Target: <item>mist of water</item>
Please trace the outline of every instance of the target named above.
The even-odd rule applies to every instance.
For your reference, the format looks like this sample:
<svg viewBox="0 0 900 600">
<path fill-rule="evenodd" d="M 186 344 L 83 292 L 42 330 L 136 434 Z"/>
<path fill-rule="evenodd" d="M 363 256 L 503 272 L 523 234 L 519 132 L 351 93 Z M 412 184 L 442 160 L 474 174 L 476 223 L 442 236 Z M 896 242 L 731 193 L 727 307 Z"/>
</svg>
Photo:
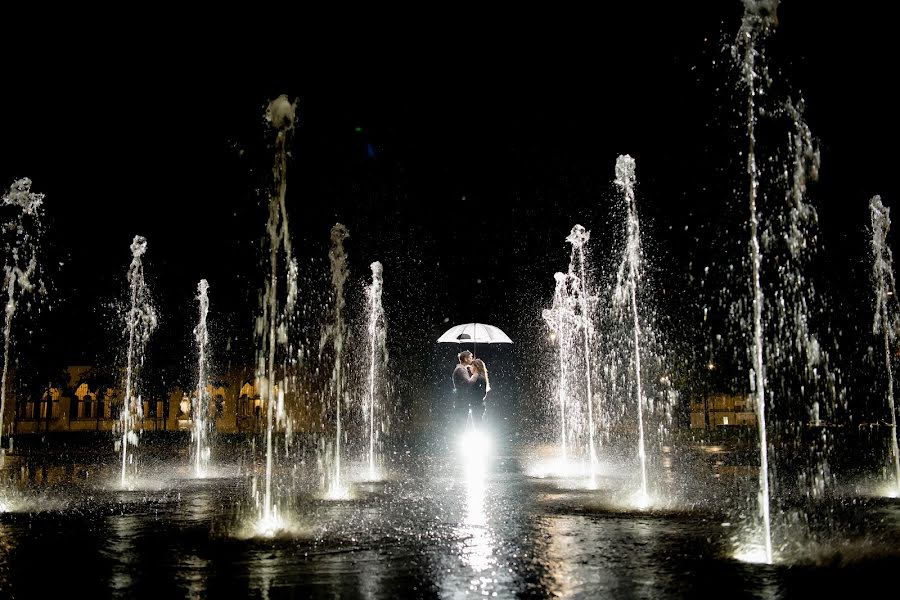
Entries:
<svg viewBox="0 0 900 600">
<path fill-rule="evenodd" d="M 893 468 L 895 493 L 900 498 L 900 447 L 898 449 L 897 420 L 893 387 L 894 377 L 892 355 L 892 349 L 896 341 L 900 325 L 896 311 L 890 312 L 891 302 L 896 302 L 896 288 L 892 252 L 887 242 L 887 236 L 891 226 L 890 209 L 883 205 L 880 196 L 874 196 L 870 202 L 871 227 L 872 235 L 871 241 L 873 260 L 873 275 L 875 306 L 873 334 L 883 336 L 885 372 L 887 379 L 887 402 L 891 420 L 891 437 L 890 456 Z"/>
<path fill-rule="evenodd" d="M 0 436 L 2 436 L 5 410 L 12 324 L 20 301 L 24 296 L 42 291 L 43 287 L 37 275 L 39 270 L 38 255 L 41 239 L 44 194 L 31 192 L 31 179 L 23 178 L 14 182 L 3 196 L 0 205 L 13 208 L 13 215 L 10 221 L 4 224 L 3 232 L 4 268 L 4 289 L 7 293 L 4 314 L 4 354 L 2 376 L 0 383 Z M 5 449 L 0 448 L 0 465 L 2 465 Z"/>
</svg>

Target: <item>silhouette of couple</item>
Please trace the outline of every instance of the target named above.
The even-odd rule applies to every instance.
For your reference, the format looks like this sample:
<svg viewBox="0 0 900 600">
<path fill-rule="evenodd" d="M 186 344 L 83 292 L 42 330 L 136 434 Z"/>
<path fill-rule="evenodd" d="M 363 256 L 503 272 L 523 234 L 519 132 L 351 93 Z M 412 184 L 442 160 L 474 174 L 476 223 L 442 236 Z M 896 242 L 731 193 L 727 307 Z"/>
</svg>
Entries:
<svg viewBox="0 0 900 600">
<path fill-rule="evenodd" d="M 487 402 L 491 389 L 488 372 L 485 363 L 480 359 L 475 359 L 470 351 L 464 350 L 457 355 L 459 361 L 452 374 L 453 392 L 453 412 L 455 424 L 465 426 L 470 409 L 476 423 L 480 424 L 484 422 L 486 414 Z"/>
</svg>

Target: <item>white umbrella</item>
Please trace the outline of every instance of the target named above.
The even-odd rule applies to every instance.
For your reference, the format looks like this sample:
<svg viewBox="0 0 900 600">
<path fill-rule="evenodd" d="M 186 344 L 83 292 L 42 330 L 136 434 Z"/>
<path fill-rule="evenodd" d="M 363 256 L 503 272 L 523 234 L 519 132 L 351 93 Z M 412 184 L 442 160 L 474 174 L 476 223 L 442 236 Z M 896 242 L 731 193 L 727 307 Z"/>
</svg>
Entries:
<svg viewBox="0 0 900 600">
<path fill-rule="evenodd" d="M 512 341 L 500 328 L 482 323 L 468 323 L 453 326 L 437 339 L 437 343 L 469 343 L 478 344 L 507 343 L 512 345 Z"/>
</svg>

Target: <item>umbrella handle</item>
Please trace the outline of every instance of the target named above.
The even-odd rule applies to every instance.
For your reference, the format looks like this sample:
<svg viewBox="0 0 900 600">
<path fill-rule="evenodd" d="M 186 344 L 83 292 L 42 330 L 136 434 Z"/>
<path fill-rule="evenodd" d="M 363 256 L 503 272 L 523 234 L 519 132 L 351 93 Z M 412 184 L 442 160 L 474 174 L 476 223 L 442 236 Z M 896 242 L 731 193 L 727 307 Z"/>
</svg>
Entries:
<svg viewBox="0 0 900 600">
<path fill-rule="evenodd" d="M 475 322 L 473 326 L 473 361 L 476 357 L 477 337 L 477 322 Z"/>
</svg>

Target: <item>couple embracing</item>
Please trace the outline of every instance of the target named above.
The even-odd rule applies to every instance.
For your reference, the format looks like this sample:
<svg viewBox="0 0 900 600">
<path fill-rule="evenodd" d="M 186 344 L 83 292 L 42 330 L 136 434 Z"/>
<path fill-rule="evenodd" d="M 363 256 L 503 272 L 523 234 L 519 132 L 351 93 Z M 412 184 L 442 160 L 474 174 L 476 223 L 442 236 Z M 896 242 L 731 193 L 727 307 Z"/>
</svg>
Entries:
<svg viewBox="0 0 900 600">
<path fill-rule="evenodd" d="M 484 422 L 486 411 L 486 402 L 491 390 L 488 373 L 485 363 L 480 359 L 475 359 L 470 351 L 466 350 L 458 354 L 459 363 L 455 368 L 452 375 L 452 379 L 454 390 L 454 401 L 453 412 L 455 417 L 464 423 L 470 409 L 476 422 Z"/>
</svg>

